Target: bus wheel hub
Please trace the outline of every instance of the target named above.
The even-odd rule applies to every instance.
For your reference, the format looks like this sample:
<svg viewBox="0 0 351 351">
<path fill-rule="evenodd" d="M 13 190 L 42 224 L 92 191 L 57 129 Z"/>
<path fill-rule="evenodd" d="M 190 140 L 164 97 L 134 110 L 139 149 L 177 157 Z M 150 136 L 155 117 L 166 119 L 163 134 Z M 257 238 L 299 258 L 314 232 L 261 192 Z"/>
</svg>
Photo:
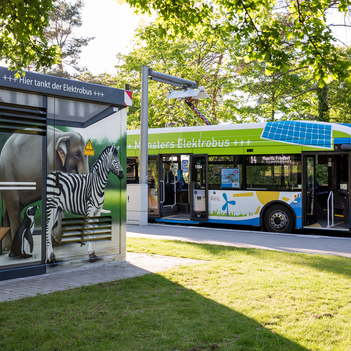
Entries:
<svg viewBox="0 0 351 351">
<path fill-rule="evenodd" d="M 288 223 L 288 219 L 285 213 L 283 212 L 276 212 L 272 214 L 271 219 L 271 223 L 272 227 L 276 229 L 280 229 L 284 228 L 287 224 Z"/>
</svg>

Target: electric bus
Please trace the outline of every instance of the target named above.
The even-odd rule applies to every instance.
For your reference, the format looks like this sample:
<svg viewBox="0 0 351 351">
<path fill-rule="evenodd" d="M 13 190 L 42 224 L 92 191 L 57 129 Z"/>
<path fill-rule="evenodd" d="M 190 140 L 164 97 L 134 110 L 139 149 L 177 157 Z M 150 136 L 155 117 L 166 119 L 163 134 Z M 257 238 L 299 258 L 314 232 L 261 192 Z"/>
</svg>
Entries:
<svg viewBox="0 0 351 351">
<path fill-rule="evenodd" d="M 351 125 L 310 121 L 279 121 L 258 123 L 148 129 L 148 219 L 156 222 L 194 224 L 202 222 L 258 226 L 265 230 L 279 232 L 290 232 L 294 229 L 308 228 L 350 231 L 350 195 L 349 191 L 350 175 Z M 139 165 L 140 131 L 132 130 L 127 132 L 127 196 L 129 185 L 139 183 Z M 129 198 L 128 201 L 137 201 Z"/>
</svg>

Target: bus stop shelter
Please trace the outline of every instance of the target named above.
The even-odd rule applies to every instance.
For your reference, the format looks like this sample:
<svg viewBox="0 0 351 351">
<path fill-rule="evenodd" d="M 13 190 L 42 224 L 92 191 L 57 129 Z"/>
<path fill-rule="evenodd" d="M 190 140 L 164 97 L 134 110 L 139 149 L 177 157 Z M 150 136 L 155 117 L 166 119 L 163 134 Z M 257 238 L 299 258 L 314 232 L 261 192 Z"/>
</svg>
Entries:
<svg viewBox="0 0 351 351">
<path fill-rule="evenodd" d="M 17 77 L 5 67 L 0 67 L 0 191 L 1 195 L 0 250 L 0 280 L 47 273 L 49 269 L 54 270 L 57 265 L 70 265 L 74 262 L 88 260 L 92 262 L 104 260 L 125 261 L 126 209 L 126 182 L 122 172 L 126 165 L 126 142 L 127 106 L 131 105 L 132 95 L 130 91 L 30 72 L 26 72 L 24 76 Z M 108 146 L 118 156 L 122 171 L 118 177 L 110 172 L 105 189 L 103 209 L 93 221 L 85 216 L 65 212 L 59 219 L 51 235 L 56 265 L 47 265 L 46 210 L 47 196 L 46 192 L 47 176 L 50 172 L 57 171 L 69 174 L 87 174 L 92 172 L 91 168 Z M 72 189 L 66 197 L 72 196 L 68 201 L 79 203 L 80 199 L 72 197 L 77 184 L 71 184 Z M 94 257 L 89 256 L 87 248 L 90 244 L 94 245 Z"/>
</svg>

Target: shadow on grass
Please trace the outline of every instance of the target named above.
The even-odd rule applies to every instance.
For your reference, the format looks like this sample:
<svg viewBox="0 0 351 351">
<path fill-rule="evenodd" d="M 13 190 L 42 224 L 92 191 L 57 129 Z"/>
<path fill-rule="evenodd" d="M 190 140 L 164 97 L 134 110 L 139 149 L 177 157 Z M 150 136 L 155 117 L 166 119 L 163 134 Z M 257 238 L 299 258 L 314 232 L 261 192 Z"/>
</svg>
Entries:
<svg viewBox="0 0 351 351">
<path fill-rule="evenodd" d="M 189 351 L 212 350 L 277 350 L 302 351 L 307 349 L 265 328 L 255 321 L 241 314 L 166 279 L 158 275 L 151 274 L 140 277 L 101 284 L 0 304 L 0 323 L 1 327 L 0 350 L 7 350 L 154 350 Z"/>
</svg>

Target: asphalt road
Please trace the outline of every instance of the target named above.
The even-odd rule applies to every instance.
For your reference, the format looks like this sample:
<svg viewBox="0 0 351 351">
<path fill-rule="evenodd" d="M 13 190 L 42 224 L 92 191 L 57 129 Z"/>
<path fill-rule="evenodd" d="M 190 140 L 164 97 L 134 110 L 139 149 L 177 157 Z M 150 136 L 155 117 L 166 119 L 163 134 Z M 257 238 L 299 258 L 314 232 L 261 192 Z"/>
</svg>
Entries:
<svg viewBox="0 0 351 351">
<path fill-rule="evenodd" d="M 321 235 L 313 235 L 304 233 L 286 234 L 259 231 L 245 230 L 240 229 L 236 230 L 231 229 L 173 225 L 157 224 L 150 224 L 143 226 L 127 225 L 127 237 L 143 237 L 159 239 L 179 240 L 200 243 L 215 244 L 239 247 L 255 248 L 291 252 L 296 252 L 313 254 L 332 255 L 347 257 L 351 257 L 351 237 L 345 237 L 333 236 L 339 233 L 329 232 L 332 236 L 321 232 Z"/>
</svg>

